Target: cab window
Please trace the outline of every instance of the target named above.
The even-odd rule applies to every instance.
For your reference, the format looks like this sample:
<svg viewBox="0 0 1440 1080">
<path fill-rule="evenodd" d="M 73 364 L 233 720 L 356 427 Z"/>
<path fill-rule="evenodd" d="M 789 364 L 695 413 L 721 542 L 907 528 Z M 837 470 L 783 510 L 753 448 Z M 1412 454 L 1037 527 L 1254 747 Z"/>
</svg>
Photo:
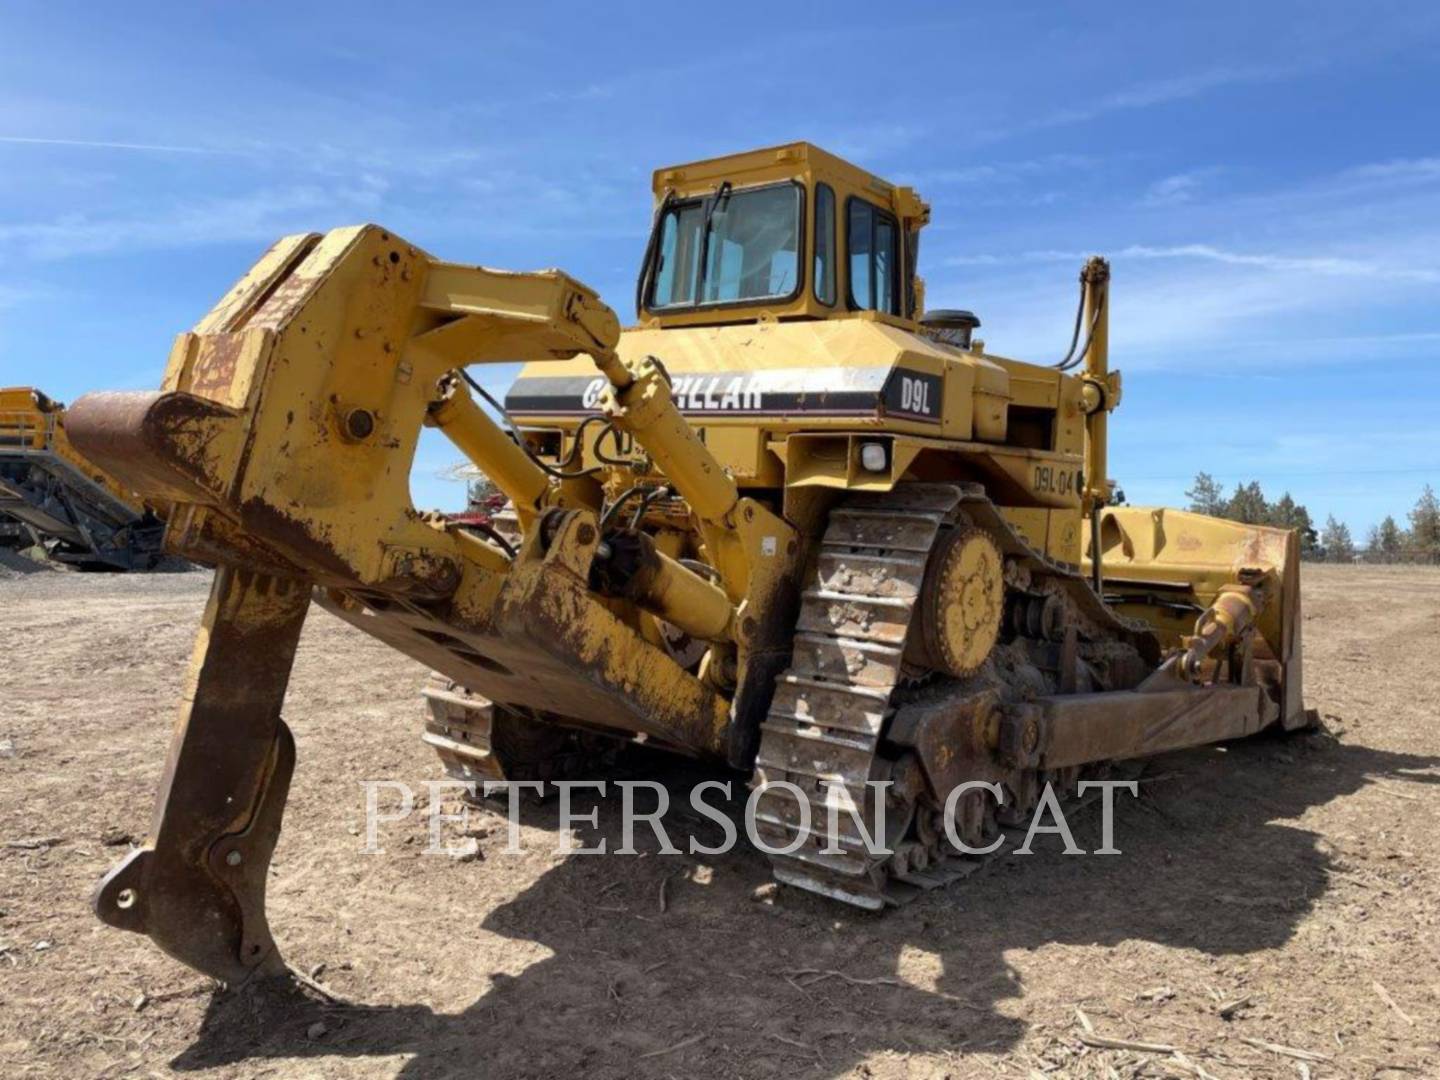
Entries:
<svg viewBox="0 0 1440 1080">
<path fill-rule="evenodd" d="M 787 298 L 800 291 L 802 190 L 798 184 L 788 183 L 732 192 L 727 185 L 712 198 L 673 204 L 662 216 L 647 306 L 653 310 Z"/>
<path fill-rule="evenodd" d="M 836 300 L 836 241 L 835 198 L 833 190 L 829 185 L 821 183 L 815 187 L 815 243 L 813 277 L 813 289 L 816 300 L 827 306 L 833 306 Z"/>
<path fill-rule="evenodd" d="M 849 304 L 852 309 L 872 309 L 891 314 L 899 313 L 898 284 L 898 229 L 895 217 L 864 201 L 853 197 L 847 203 L 847 241 L 850 276 L 849 285 Z"/>
</svg>

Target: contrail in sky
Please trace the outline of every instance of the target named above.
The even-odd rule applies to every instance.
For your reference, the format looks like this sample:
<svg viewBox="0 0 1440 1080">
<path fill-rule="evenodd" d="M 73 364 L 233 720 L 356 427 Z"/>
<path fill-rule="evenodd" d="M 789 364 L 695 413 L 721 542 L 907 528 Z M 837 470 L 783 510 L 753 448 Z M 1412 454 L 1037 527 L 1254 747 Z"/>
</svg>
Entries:
<svg viewBox="0 0 1440 1080">
<path fill-rule="evenodd" d="M 92 149 L 105 149 L 140 152 L 173 153 L 205 155 L 234 155 L 240 151 L 206 147 L 165 145 L 108 141 L 29 137 L 0 135 L 0 143 L 15 144 L 59 146 Z"/>
</svg>

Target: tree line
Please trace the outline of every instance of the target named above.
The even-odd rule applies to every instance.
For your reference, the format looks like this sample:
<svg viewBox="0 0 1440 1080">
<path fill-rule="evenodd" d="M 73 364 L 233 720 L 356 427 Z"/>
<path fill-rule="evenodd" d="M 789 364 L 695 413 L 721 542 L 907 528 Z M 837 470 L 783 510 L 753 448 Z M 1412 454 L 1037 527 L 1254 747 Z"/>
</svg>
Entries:
<svg viewBox="0 0 1440 1080">
<path fill-rule="evenodd" d="M 1206 472 L 1200 472 L 1186 494 L 1191 511 L 1239 522 L 1297 529 L 1301 536 L 1302 558 L 1333 562 L 1386 562 L 1440 563 L 1440 501 L 1428 483 L 1408 516 L 1409 528 L 1402 528 L 1392 514 L 1370 529 L 1363 546 L 1357 546 L 1346 523 L 1329 514 L 1318 531 L 1306 506 L 1296 503 L 1288 491 L 1273 503 L 1267 500 L 1259 483 L 1238 484 L 1227 498 L 1221 485 Z"/>
</svg>

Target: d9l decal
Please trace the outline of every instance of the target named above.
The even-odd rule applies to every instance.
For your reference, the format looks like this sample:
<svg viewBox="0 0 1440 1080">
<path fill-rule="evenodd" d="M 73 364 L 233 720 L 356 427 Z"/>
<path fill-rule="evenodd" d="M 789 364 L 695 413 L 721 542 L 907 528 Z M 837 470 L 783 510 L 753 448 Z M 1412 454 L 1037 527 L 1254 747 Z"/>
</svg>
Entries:
<svg viewBox="0 0 1440 1080">
<path fill-rule="evenodd" d="M 885 412 L 890 415 L 908 417 L 938 423 L 941 405 L 942 381 L 940 376 L 904 369 L 896 369 L 886 382 L 883 398 Z"/>
</svg>

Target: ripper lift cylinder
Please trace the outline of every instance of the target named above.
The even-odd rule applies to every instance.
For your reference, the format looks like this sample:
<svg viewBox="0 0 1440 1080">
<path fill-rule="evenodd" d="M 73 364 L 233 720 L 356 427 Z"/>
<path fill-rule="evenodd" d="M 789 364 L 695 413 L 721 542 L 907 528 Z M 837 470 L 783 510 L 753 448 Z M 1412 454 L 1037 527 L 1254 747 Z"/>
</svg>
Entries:
<svg viewBox="0 0 1440 1080">
<path fill-rule="evenodd" d="M 640 533 L 637 538 L 641 546 L 640 566 L 626 584 L 626 595 L 639 606 L 671 623 L 697 639 L 708 641 L 730 640 L 733 636 L 734 609 L 723 590 L 657 549 L 649 536 Z"/>
<path fill-rule="evenodd" d="M 732 514 L 740 500 L 739 487 L 712 454 L 672 401 L 669 379 L 659 362 L 650 356 L 628 365 L 613 354 L 596 355 L 595 363 L 612 384 L 602 407 L 615 425 L 633 436 L 696 516 L 711 559 L 729 601 L 736 604 L 751 593 L 751 568 Z"/>
<path fill-rule="evenodd" d="M 652 358 L 646 357 L 633 372 L 617 361 L 602 362 L 598 357 L 596 363 L 611 382 L 611 391 L 616 404 L 615 419 L 637 439 L 662 473 L 702 521 L 721 525 L 739 500 L 739 489 L 672 402 L 669 383 Z"/>
<path fill-rule="evenodd" d="M 431 406 L 426 422 L 438 428 L 526 515 L 532 514 L 549 487 L 549 478 L 483 409 L 478 406 L 460 380 L 451 377 L 441 398 Z"/>
</svg>

